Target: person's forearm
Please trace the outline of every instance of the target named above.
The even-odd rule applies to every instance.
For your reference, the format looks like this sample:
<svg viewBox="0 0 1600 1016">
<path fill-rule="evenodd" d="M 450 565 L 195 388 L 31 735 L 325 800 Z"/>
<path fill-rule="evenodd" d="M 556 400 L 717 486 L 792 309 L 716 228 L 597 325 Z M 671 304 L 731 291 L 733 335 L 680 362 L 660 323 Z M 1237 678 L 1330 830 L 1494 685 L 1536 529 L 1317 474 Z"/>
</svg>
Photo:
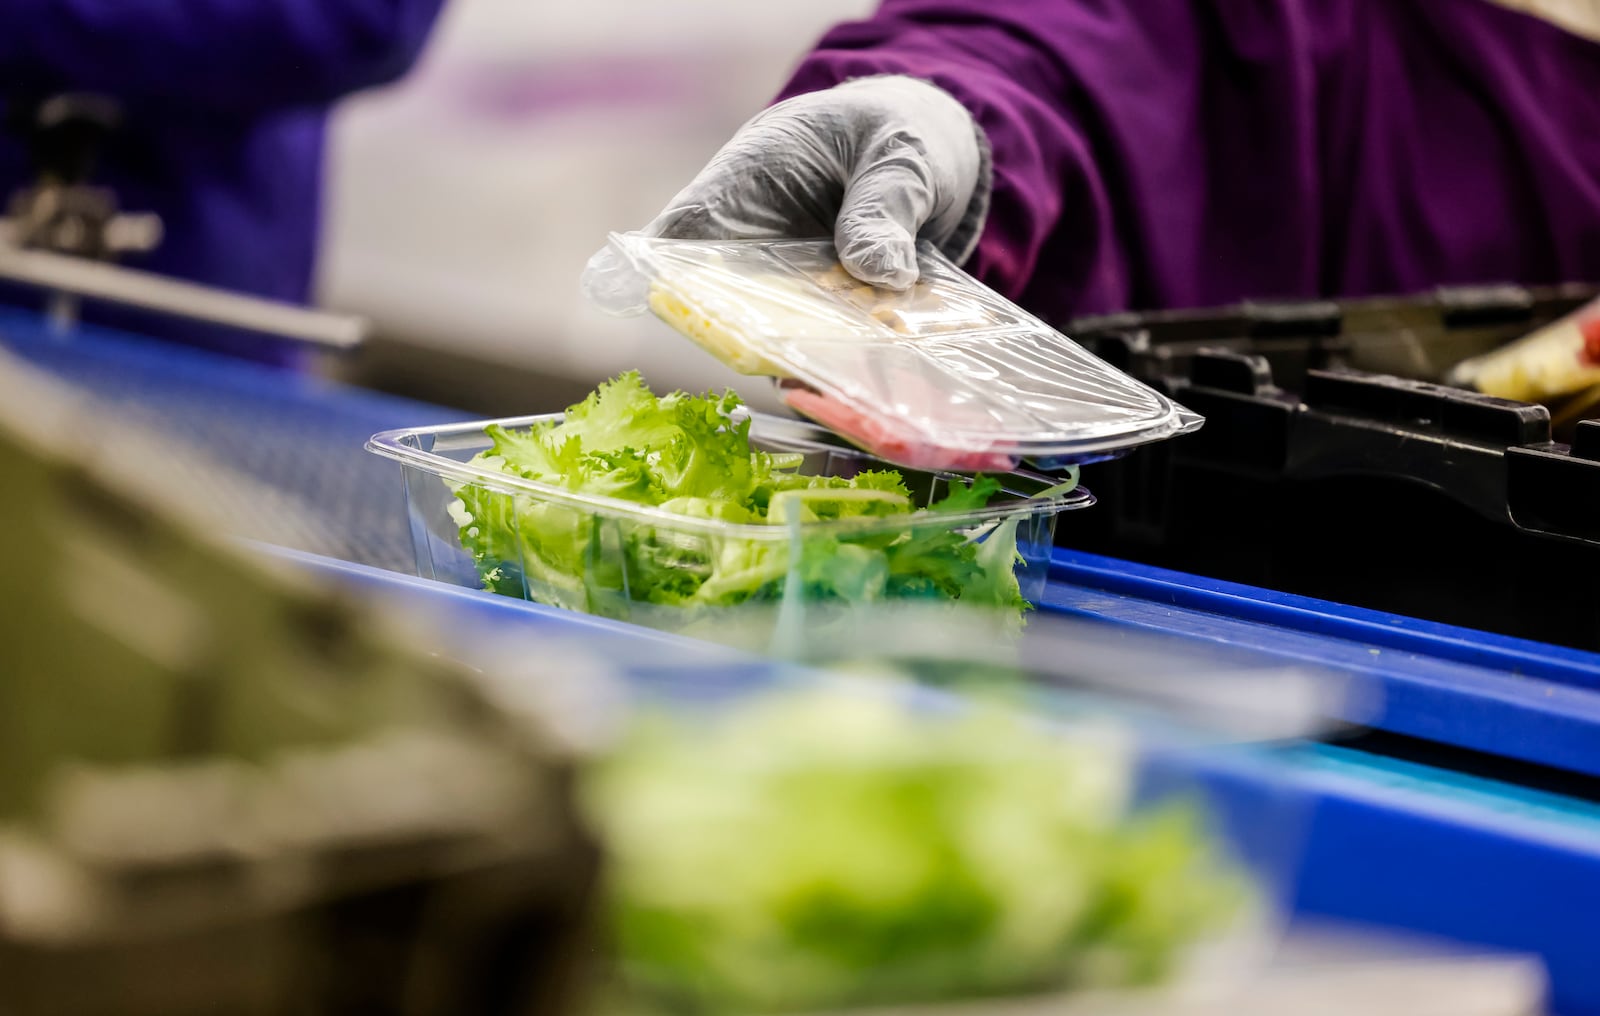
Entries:
<svg viewBox="0 0 1600 1016">
<path fill-rule="evenodd" d="M 96 91 L 129 101 L 169 104 L 176 109 L 247 115 L 276 109 L 326 104 L 347 93 L 397 78 L 414 62 L 444 0 L 9 0 L 0 6 L 0 79 L 11 92 Z"/>
<path fill-rule="evenodd" d="M 1251 296 L 1309 295 L 1317 290 L 1321 220 L 1319 100 L 1339 85 L 1325 78 L 1346 37 L 1340 5 L 1316 7 L 1300 0 L 1146 0 L 1123 4 L 1074 0 L 888 0 L 869 21 L 838 27 L 804 60 L 783 95 L 817 89 L 846 78 L 884 72 L 911 74 L 941 85 L 971 110 L 992 144 L 994 185 L 988 224 L 969 267 L 990 284 L 1041 313 L 1057 318 L 1134 307 L 1188 306 Z"/>
</svg>

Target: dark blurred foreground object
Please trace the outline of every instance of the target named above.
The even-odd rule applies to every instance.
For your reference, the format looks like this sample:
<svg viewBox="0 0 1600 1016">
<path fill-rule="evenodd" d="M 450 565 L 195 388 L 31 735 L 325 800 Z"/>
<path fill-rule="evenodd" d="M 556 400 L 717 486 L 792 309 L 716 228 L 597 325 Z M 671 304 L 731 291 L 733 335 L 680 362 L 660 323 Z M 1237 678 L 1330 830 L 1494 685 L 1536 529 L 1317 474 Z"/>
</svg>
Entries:
<svg viewBox="0 0 1600 1016">
<path fill-rule="evenodd" d="M 223 538 L 228 523 L 207 509 L 228 500 L 196 486 L 167 447 L 98 412 L 90 400 L 9 359 L 0 364 L 0 465 L 8 490 L 0 505 L 0 638 L 0 1010 L 11 1016 L 182 1016 L 203 1013 L 557 1013 L 570 1011 L 597 860 L 568 797 L 577 754 L 550 702 L 419 649 L 417 622 L 266 568 Z M 218 474 L 210 483 L 249 497 L 249 481 Z"/>
<path fill-rule="evenodd" d="M 1060 531 L 1070 546 L 1198 574 L 1442 622 L 1586 649 L 1600 649 L 1600 591 L 1580 578 L 1600 571 L 1600 422 L 1563 405 L 1553 428 L 1551 408 L 1495 398 L 1444 383 L 1457 367 L 1572 313 L 1597 295 L 1592 285 L 1541 290 L 1505 287 L 1448 290 L 1401 299 L 1254 305 L 1195 311 L 1121 315 L 1076 321 L 1067 330 L 1090 349 L 1207 417 L 1203 431 L 1116 462 L 1086 468 L 1083 482 L 1100 496 L 1102 507 Z"/>
<path fill-rule="evenodd" d="M 4 105 L 7 129 L 31 155 L 33 180 L 10 195 L 0 227 L 0 299 L 27 304 L 44 295 L 56 330 L 66 335 L 79 318 L 81 299 L 94 302 L 96 318 L 110 315 L 109 322 L 140 326 L 164 320 L 165 327 L 151 330 L 176 338 L 211 339 L 203 344 L 275 363 L 298 363 L 308 348 L 347 349 L 361 343 L 368 326 L 357 319 L 313 311 L 289 302 L 279 302 L 115 266 L 113 262 L 158 251 L 163 239 L 163 222 L 156 214 L 123 212 L 114 190 L 96 184 L 94 175 L 105 148 L 125 121 L 122 105 L 104 95 L 68 93 L 36 98 L 14 96 Z"/>
</svg>

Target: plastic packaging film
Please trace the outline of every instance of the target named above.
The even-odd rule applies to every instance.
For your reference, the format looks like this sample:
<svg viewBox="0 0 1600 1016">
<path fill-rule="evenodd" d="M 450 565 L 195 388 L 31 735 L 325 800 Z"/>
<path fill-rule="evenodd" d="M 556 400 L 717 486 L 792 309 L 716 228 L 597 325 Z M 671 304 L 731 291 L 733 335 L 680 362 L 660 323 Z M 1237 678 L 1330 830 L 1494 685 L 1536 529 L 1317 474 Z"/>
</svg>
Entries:
<svg viewBox="0 0 1600 1016">
<path fill-rule="evenodd" d="M 1095 357 L 1068 338 L 960 270 L 929 244 L 919 246 L 920 281 L 904 293 L 863 285 L 842 270 L 830 242 L 817 240 L 700 242 L 613 234 L 609 254 L 593 264 L 584 281 L 592 300 L 616 314 L 651 312 L 740 373 L 777 378 L 791 407 L 880 457 L 909 468 L 993 471 L 1013 468 L 1024 460 L 1048 461 L 1053 467 L 1110 455 L 1197 429 L 1201 418 Z"/>
<path fill-rule="evenodd" d="M 1019 598 L 1033 603 L 1042 595 L 1058 514 L 1091 506 L 1094 498 L 1071 478 L 1016 471 L 988 477 L 994 491 L 964 508 L 937 507 L 966 484 L 947 471 L 905 471 L 898 476 L 904 491 L 840 490 L 855 478 L 887 475 L 889 463 L 839 443 L 812 424 L 751 413 L 745 437 L 733 440 L 737 456 L 779 461 L 797 489 L 776 494 L 764 515 L 718 514 L 696 507 L 703 499 L 674 497 L 675 506 L 645 504 L 504 468 L 508 451 L 531 438 L 559 444 L 567 414 L 397 430 L 373 436 L 368 450 L 402 463 L 418 575 L 635 623 L 722 639 L 737 634 L 748 647 L 778 653 L 790 634 L 803 639 L 824 623 L 842 623 L 865 601 L 933 596 L 974 610 L 1010 602 L 1011 581 Z M 905 510 L 863 514 L 813 510 L 827 497 L 900 502 Z M 1019 621 L 1014 604 L 993 612 Z M 748 628 L 734 622 L 733 614 L 749 618 Z"/>
</svg>

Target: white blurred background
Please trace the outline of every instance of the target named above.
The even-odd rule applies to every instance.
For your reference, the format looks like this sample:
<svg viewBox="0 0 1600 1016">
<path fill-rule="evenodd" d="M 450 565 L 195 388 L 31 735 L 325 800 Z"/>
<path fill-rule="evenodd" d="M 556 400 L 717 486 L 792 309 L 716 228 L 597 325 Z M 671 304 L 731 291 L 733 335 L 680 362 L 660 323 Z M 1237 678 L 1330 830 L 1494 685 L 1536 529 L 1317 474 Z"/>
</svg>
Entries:
<svg viewBox="0 0 1600 1016">
<path fill-rule="evenodd" d="M 451 0 L 421 65 L 400 85 L 353 99 L 335 118 L 320 291 L 325 304 L 370 315 L 379 325 L 380 339 L 346 371 L 359 381 L 474 410 L 511 413 L 545 411 L 619 370 L 638 367 L 657 389 L 732 385 L 762 406 L 773 406 L 766 383 L 737 377 L 651 318 L 616 320 L 587 307 L 577 286 L 581 268 L 609 231 L 643 225 L 744 121 L 766 104 L 807 49 L 830 24 L 868 13 L 871 0 L 674 0 L 587 0 L 572 6 L 523 0 Z"/>
</svg>

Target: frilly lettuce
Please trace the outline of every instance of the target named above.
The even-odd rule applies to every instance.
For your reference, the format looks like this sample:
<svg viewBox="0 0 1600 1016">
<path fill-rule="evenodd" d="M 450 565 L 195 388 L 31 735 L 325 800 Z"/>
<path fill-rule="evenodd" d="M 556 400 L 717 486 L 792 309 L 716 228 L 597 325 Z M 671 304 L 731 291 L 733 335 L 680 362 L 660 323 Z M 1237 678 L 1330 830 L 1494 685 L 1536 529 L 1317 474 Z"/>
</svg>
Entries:
<svg viewBox="0 0 1600 1016">
<path fill-rule="evenodd" d="M 1001 490 L 998 481 L 981 476 L 969 485 L 952 483 L 949 497 L 918 512 L 900 473 L 870 470 L 845 479 L 799 473 L 800 457 L 768 453 L 751 446 L 749 422 L 735 393 L 655 396 L 632 371 L 606 383 L 557 421 L 523 430 L 488 427 L 493 446 L 474 460 L 477 464 L 588 496 L 620 500 L 693 519 L 788 528 L 814 522 L 905 518 L 902 526 L 842 526 L 762 539 L 625 519 L 527 495 L 513 496 L 470 484 L 458 487 L 452 513 L 487 588 L 587 612 L 627 618 L 638 603 L 693 608 L 779 600 L 787 593 L 803 595 L 807 602 L 865 603 L 908 598 L 947 600 L 1021 612 L 1026 606 L 1013 569 L 1017 558 L 1015 523 L 998 523 L 979 541 L 953 529 L 939 516 L 983 507 Z"/>
</svg>

